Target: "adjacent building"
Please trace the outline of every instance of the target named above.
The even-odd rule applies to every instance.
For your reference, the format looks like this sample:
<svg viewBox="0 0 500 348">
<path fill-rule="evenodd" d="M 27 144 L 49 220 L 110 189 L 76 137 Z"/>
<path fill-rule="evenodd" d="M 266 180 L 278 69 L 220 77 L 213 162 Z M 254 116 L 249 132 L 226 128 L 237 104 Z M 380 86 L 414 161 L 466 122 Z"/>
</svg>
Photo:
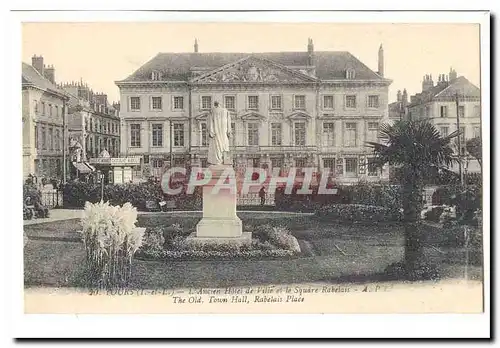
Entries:
<svg viewBox="0 0 500 348">
<path fill-rule="evenodd" d="M 102 93 L 96 93 L 86 84 L 81 81 L 61 84 L 60 87 L 65 90 L 70 97 L 69 104 L 69 108 L 71 115 L 68 121 L 68 127 L 69 137 L 79 143 L 82 147 L 82 155 L 84 160 L 96 157 L 105 150 L 113 157 L 118 157 L 120 149 L 120 130 L 119 105 L 115 104 L 110 104 L 106 94 Z"/>
<path fill-rule="evenodd" d="M 22 116 L 23 138 L 23 175 L 25 179 L 31 174 L 39 178 L 60 179 L 63 173 L 63 121 L 66 111 L 66 104 L 70 97 L 55 84 L 55 70 L 53 66 L 45 66 L 43 57 L 34 55 L 32 59 L 32 65 L 22 62 Z"/>
<path fill-rule="evenodd" d="M 408 94 L 405 88 L 402 93 L 399 89 L 397 95 L 397 101 L 393 102 L 388 105 L 389 113 L 389 120 L 394 121 L 399 120 L 403 120 L 407 119 Z"/>
<path fill-rule="evenodd" d="M 208 146 L 206 118 L 216 100 L 232 114 L 232 150 L 235 168 L 243 170 L 247 167 L 279 168 L 283 173 L 292 167 L 330 168 L 337 182 L 352 183 L 361 179 L 377 181 L 387 178 L 387 171 L 380 172 L 368 163 L 371 152 L 364 142 L 377 140 L 379 124 L 388 120 L 388 88 L 392 81 L 384 77 L 384 53 L 381 45 L 378 51 L 378 70 L 374 72 L 349 52 L 315 51 L 313 41 L 309 39 L 307 49 L 301 52 L 243 53 L 199 53 L 197 41 L 193 53 L 160 53 L 124 80 L 115 82 L 120 90 L 121 156 L 141 156 L 141 165 L 135 168 L 134 177 L 149 175 L 159 176 L 165 166 L 206 166 Z"/>
<path fill-rule="evenodd" d="M 443 136 L 445 136 L 457 130 L 457 123 L 460 128 L 460 138 L 461 152 L 465 160 L 465 165 L 464 169 L 470 172 L 480 172 L 479 164 L 467 154 L 465 147 L 466 141 L 470 139 L 481 135 L 481 96 L 480 89 L 463 76 L 457 76 L 457 72 L 452 68 L 449 74 L 439 74 L 437 83 L 435 84 L 431 75 L 425 75 L 422 82 L 422 92 L 410 97 L 410 102 L 407 108 L 407 118 L 413 120 L 426 119 L 433 123 Z M 459 166 L 455 165 L 452 170 L 457 170 Z M 459 143 L 455 140 L 454 144 L 455 146 Z"/>
</svg>

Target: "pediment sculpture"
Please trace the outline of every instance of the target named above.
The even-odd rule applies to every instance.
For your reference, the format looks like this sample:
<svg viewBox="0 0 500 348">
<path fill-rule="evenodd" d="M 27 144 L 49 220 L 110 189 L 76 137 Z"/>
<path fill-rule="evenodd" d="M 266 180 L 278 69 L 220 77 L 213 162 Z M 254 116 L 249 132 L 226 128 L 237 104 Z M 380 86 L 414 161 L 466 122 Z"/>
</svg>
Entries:
<svg viewBox="0 0 500 348">
<path fill-rule="evenodd" d="M 254 66 L 250 66 L 246 71 L 242 69 L 235 71 L 223 71 L 221 77 L 221 82 L 276 82 L 280 80 L 275 72 L 270 69 L 261 68 Z"/>
<path fill-rule="evenodd" d="M 312 78 L 306 74 L 300 73 L 298 76 L 297 73 L 278 65 L 274 65 L 272 62 L 262 61 L 255 59 L 247 59 L 245 60 L 230 64 L 216 70 L 197 77 L 194 81 L 201 82 L 284 82 L 304 82 L 311 81 Z"/>
</svg>

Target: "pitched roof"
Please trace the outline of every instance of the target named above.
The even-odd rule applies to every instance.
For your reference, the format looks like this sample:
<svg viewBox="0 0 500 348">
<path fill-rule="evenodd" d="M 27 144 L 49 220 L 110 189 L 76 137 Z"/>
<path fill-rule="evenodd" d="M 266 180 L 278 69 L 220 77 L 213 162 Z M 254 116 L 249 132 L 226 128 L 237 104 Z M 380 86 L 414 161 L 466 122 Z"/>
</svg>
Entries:
<svg viewBox="0 0 500 348">
<path fill-rule="evenodd" d="M 457 93 L 460 95 L 470 97 L 480 97 L 480 89 L 464 77 L 461 76 L 456 79 L 444 89 L 435 95 L 434 97 L 447 97 L 456 95 Z"/>
<path fill-rule="evenodd" d="M 454 80 L 449 83 L 439 83 L 435 86 L 423 92 L 416 94 L 414 102 L 408 106 L 413 106 L 418 105 L 422 103 L 431 101 L 438 98 L 454 97 L 457 93 L 461 96 L 472 97 L 480 97 L 480 89 L 464 77 L 460 76 Z"/>
<path fill-rule="evenodd" d="M 58 94 L 64 95 L 68 97 L 67 93 L 63 90 L 59 88 L 54 84 L 43 76 L 32 66 L 28 64 L 23 62 L 22 65 L 22 84 L 31 84 L 43 90 L 46 90 Z"/>
<path fill-rule="evenodd" d="M 308 52 L 275 52 L 253 53 L 217 53 L 160 53 L 142 66 L 123 81 L 147 81 L 151 80 L 151 72 L 156 71 L 161 72 L 164 80 L 171 81 L 187 81 L 193 77 L 191 68 L 200 68 L 205 70 L 216 69 L 249 56 L 254 56 L 264 58 L 286 67 L 301 66 L 307 66 L 308 58 Z M 314 51 L 314 57 L 315 61 L 316 77 L 322 80 L 346 79 L 345 73 L 346 69 L 351 68 L 355 70 L 355 80 L 383 80 L 384 78 L 374 72 L 349 52 L 340 51 L 336 52 L 330 51 Z"/>
</svg>

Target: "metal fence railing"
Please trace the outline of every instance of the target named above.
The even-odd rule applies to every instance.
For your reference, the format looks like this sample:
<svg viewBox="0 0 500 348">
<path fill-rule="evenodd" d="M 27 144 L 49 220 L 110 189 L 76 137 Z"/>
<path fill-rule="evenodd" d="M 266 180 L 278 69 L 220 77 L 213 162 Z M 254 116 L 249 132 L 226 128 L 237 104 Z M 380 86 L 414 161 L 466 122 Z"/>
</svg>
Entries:
<svg viewBox="0 0 500 348">
<path fill-rule="evenodd" d="M 55 190 L 45 190 L 41 191 L 41 203 L 46 207 L 51 209 L 54 208 L 61 208 L 63 205 L 63 195 L 62 191 L 60 191 L 53 189 Z"/>
<path fill-rule="evenodd" d="M 260 198 L 258 193 L 247 193 L 249 194 L 242 195 L 238 195 L 237 200 L 237 205 L 242 206 L 250 206 L 261 205 L 261 198 Z M 265 197 L 264 205 L 269 206 L 274 206 L 275 204 L 275 195 L 273 194 L 266 194 Z"/>
</svg>

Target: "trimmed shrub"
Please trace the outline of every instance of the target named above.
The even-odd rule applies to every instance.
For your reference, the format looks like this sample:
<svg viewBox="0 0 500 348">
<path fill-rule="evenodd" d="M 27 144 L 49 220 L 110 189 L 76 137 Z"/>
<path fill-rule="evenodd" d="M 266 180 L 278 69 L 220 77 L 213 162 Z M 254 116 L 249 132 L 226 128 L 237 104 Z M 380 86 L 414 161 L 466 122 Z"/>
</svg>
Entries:
<svg viewBox="0 0 500 348">
<path fill-rule="evenodd" d="M 29 197 L 32 203 L 32 204 L 36 201 L 41 202 L 41 192 L 36 188 L 34 184 L 25 183 L 23 186 L 23 203 L 24 201 L 24 204 Z"/>
<path fill-rule="evenodd" d="M 337 186 L 327 187 L 337 189 L 337 194 L 318 194 L 319 187 L 310 187 L 313 193 L 309 195 L 300 195 L 296 193 L 301 186 L 294 187 L 291 194 L 286 194 L 284 188 L 277 188 L 275 195 L 275 205 L 278 210 L 302 212 L 313 212 L 324 206 L 328 206 L 334 204 L 355 204 L 386 207 L 390 207 L 394 209 L 395 215 L 402 206 L 400 186 L 377 183 L 372 183 L 360 182 L 354 185 L 344 186 Z"/>
<path fill-rule="evenodd" d="M 374 206 L 389 207 L 393 207 L 398 210 L 402 207 L 401 192 L 400 186 L 376 183 L 378 184 L 368 183 L 360 181 L 356 184 L 351 186 L 346 187 L 343 189 L 349 193 L 351 204 L 358 204 Z"/>
<path fill-rule="evenodd" d="M 476 225 L 475 213 L 478 209 L 482 209 L 482 190 L 481 186 L 475 186 L 471 185 L 464 188 L 459 186 L 455 186 L 450 188 L 451 200 L 451 204 L 455 205 L 457 209 L 457 216 L 459 221 L 463 224 Z"/>
<path fill-rule="evenodd" d="M 257 227 L 254 233 L 254 237 L 261 241 L 265 243 L 273 244 L 280 248 L 287 249 L 291 250 L 295 252 L 300 252 L 300 246 L 299 246 L 296 238 L 291 235 L 289 230 L 285 227 L 281 226 L 275 227 L 268 225 L 262 225 Z"/>
<path fill-rule="evenodd" d="M 69 182 L 63 187 L 63 206 L 66 208 L 83 208 L 87 201 L 91 203 L 96 203 L 100 201 L 100 185 L 85 182 L 77 181 Z M 111 203 L 116 205 L 116 202 Z"/>
<path fill-rule="evenodd" d="M 180 224 L 173 224 L 173 225 L 163 228 L 162 227 L 165 243 L 164 245 L 166 249 L 170 248 L 175 247 L 175 243 L 180 240 L 184 239 L 192 232 L 188 231 L 184 231 Z"/>
<path fill-rule="evenodd" d="M 402 213 L 391 208 L 382 207 L 357 204 L 338 204 L 336 205 L 330 205 L 322 207 L 315 214 L 318 218 L 333 220 L 351 222 L 370 223 L 377 222 L 402 221 Z"/>
<path fill-rule="evenodd" d="M 445 207 L 439 219 L 439 222 L 443 224 L 443 227 L 447 227 L 452 225 L 456 220 L 456 213 L 455 216 L 454 216 L 452 207 Z"/>
<path fill-rule="evenodd" d="M 249 245 L 225 244 L 208 244 L 188 243 L 185 238 L 179 236 L 174 239 L 173 248 L 166 250 L 166 257 L 170 259 L 191 259 L 189 258 L 199 259 L 246 259 L 268 257 L 280 257 L 293 256 L 298 251 L 280 248 L 268 242 L 263 242 L 255 240 Z"/>
<path fill-rule="evenodd" d="M 348 190 L 342 187 L 337 186 L 328 187 L 328 189 L 337 189 L 337 194 L 318 194 L 319 188 L 318 186 L 309 186 L 313 193 L 306 195 L 296 193 L 301 189 L 301 185 L 295 185 L 290 194 L 287 194 L 284 187 L 278 187 L 275 192 L 275 205 L 279 210 L 294 211 L 312 211 L 318 206 L 326 204 L 347 204 L 351 202 Z"/>
<path fill-rule="evenodd" d="M 143 242 L 137 253 L 138 256 L 142 256 L 148 258 L 163 258 L 165 255 L 165 243 L 164 232 L 162 228 L 155 228 L 151 229 L 147 229 L 145 233 L 143 238 Z"/>
<path fill-rule="evenodd" d="M 445 208 L 442 206 L 437 206 L 439 207 L 434 207 L 429 211 L 425 212 L 424 216 L 425 218 L 425 220 L 436 222 L 440 222 L 440 218 L 442 213 L 443 213 Z"/>
<path fill-rule="evenodd" d="M 189 210 L 196 210 L 202 208 L 202 202 L 201 187 L 196 187 L 194 194 L 187 195 L 184 190 L 178 195 L 173 196 L 165 195 L 159 183 L 150 181 L 139 183 L 113 184 L 105 185 L 104 190 L 103 200 L 108 201 L 113 205 L 122 205 L 128 202 L 141 211 L 147 211 L 148 202 L 153 201 L 159 202 L 164 200 L 175 202 L 176 209 Z M 70 208 L 83 208 L 86 202 L 96 203 L 101 200 L 101 185 L 97 184 L 78 181 L 74 181 L 66 184 L 63 189 L 63 202 L 65 207 Z"/>
</svg>

